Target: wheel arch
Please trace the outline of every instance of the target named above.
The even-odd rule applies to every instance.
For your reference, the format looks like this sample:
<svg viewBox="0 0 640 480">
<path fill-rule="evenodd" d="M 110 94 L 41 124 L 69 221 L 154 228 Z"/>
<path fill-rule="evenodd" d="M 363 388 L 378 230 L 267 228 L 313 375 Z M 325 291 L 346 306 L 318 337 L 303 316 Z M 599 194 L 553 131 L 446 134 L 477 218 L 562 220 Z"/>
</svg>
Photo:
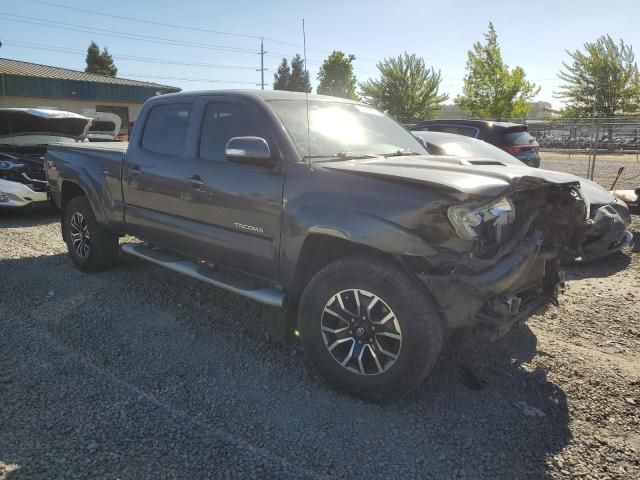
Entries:
<svg viewBox="0 0 640 480">
<path fill-rule="evenodd" d="M 312 277 L 326 265 L 343 257 L 359 254 L 381 257 L 397 263 L 404 269 L 402 257 L 406 255 L 415 256 L 428 256 L 436 254 L 434 248 L 414 233 L 386 219 L 367 213 L 341 208 L 312 205 L 288 211 L 287 219 L 283 225 L 280 270 L 280 281 L 287 294 L 287 318 L 288 330 L 293 332 L 297 323 L 299 302 L 303 292 Z"/>
<path fill-rule="evenodd" d="M 87 197 L 92 210 L 98 222 L 102 224 L 108 224 L 107 218 L 104 211 L 102 204 L 98 201 L 98 197 L 95 191 L 88 189 L 78 181 L 74 179 L 64 179 L 61 184 L 60 195 L 60 207 L 61 215 L 64 216 L 64 212 L 69 202 L 74 198 L 81 196 Z"/>
</svg>

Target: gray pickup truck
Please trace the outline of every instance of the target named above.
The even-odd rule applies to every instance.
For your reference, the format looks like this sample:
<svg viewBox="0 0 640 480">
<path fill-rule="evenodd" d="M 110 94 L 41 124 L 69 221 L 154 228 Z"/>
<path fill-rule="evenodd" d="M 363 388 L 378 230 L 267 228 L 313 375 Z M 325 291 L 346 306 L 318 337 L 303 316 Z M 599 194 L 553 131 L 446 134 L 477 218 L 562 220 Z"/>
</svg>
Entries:
<svg viewBox="0 0 640 480">
<path fill-rule="evenodd" d="M 115 264 L 120 250 L 161 266 L 273 306 L 284 308 L 310 359 L 327 378 L 345 390 L 371 399 L 406 392 L 422 382 L 436 363 L 446 334 L 458 329 L 495 339 L 545 304 L 556 302 L 563 278 L 557 260 L 562 249 L 580 248 L 588 209 L 577 182 L 564 183 L 528 168 L 493 166 L 491 160 L 466 161 L 464 165 L 428 153 L 422 143 L 386 114 L 358 102 L 329 97 L 274 91 L 213 91 L 172 94 L 153 98 L 143 106 L 128 143 L 97 143 L 50 147 L 44 160 L 51 197 L 61 210 L 62 233 L 73 261 L 82 271 L 97 271 Z M 119 237 L 128 234 L 145 242 L 120 244 Z"/>
</svg>

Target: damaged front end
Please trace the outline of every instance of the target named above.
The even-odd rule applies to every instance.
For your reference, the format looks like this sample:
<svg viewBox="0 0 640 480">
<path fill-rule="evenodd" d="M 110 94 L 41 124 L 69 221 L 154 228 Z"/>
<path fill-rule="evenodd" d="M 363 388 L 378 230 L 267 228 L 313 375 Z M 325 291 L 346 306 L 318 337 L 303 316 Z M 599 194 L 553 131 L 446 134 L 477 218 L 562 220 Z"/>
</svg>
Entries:
<svg viewBox="0 0 640 480">
<path fill-rule="evenodd" d="M 493 339 L 505 334 L 514 324 L 525 320 L 536 310 L 549 303 L 557 304 L 558 295 L 564 284 L 564 276 L 559 267 L 559 257 L 564 250 L 579 251 L 585 232 L 588 207 L 577 182 L 559 184 L 526 177 L 521 179 L 498 199 L 482 204 L 453 206 L 448 209 L 448 217 L 458 236 L 466 241 L 466 248 L 458 250 L 440 248 L 437 255 L 426 258 L 405 258 L 406 264 L 426 286 L 438 304 L 442 315 L 449 329 L 471 328 L 485 332 Z"/>
<path fill-rule="evenodd" d="M 44 147 L 13 147 L 10 153 L 5 146 L 5 152 L 0 153 L 0 207 L 22 207 L 34 203 L 47 202 L 47 185 L 43 163 Z"/>
</svg>

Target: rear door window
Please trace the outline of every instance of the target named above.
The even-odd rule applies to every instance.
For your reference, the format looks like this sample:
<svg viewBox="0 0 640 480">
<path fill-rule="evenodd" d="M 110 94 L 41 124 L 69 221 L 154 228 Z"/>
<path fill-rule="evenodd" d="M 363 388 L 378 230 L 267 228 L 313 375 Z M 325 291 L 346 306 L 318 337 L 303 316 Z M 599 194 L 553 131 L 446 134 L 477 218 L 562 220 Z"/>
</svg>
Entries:
<svg viewBox="0 0 640 480">
<path fill-rule="evenodd" d="M 215 161 L 226 161 L 225 148 L 228 141 L 233 137 L 254 136 L 265 138 L 268 142 L 264 127 L 260 125 L 260 115 L 251 111 L 248 107 L 240 104 L 224 103 L 210 103 L 207 107 L 203 123 L 200 141 L 200 158 Z"/>
<path fill-rule="evenodd" d="M 505 133 L 503 137 L 506 145 L 527 145 L 535 143 L 535 138 L 526 131 L 520 131 L 518 132 L 513 132 Z"/>
<path fill-rule="evenodd" d="M 165 104 L 153 107 L 146 119 L 141 144 L 144 149 L 157 154 L 180 157 L 185 149 L 187 134 L 192 114 L 192 104 Z"/>
</svg>

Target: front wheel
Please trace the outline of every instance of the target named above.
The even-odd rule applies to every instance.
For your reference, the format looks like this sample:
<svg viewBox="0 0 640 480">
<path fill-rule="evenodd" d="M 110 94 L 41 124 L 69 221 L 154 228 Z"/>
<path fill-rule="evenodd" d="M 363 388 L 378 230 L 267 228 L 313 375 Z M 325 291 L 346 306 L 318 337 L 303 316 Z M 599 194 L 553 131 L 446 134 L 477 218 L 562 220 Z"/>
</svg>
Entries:
<svg viewBox="0 0 640 480">
<path fill-rule="evenodd" d="M 62 221 L 62 233 L 70 255 L 75 265 L 82 271 L 91 272 L 103 270 L 112 266 L 117 262 L 119 245 L 118 236 L 102 226 L 97 221 L 87 197 L 75 197 L 69 201 L 65 209 Z"/>
<path fill-rule="evenodd" d="M 325 377 L 342 389 L 367 398 L 379 398 L 400 395 L 411 390 L 421 383 L 433 368 L 441 350 L 443 339 L 443 330 L 436 306 L 423 289 L 416 284 L 396 263 L 383 258 L 363 256 L 342 258 L 328 265 L 315 275 L 305 290 L 301 301 L 299 321 L 302 343 L 311 360 Z"/>
</svg>

